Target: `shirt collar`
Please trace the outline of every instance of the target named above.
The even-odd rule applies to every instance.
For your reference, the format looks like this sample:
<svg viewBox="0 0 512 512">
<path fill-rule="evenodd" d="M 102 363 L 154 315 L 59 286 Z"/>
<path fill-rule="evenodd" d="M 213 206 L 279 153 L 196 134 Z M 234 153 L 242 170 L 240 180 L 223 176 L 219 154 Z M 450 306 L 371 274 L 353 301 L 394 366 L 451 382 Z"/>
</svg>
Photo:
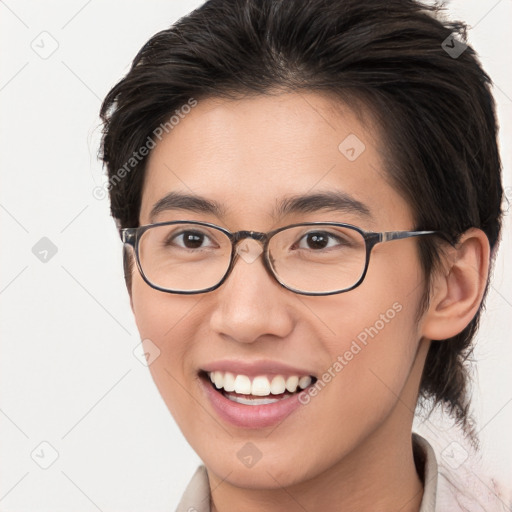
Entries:
<svg viewBox="0 0 512 512">
<path fill-rule="evenodd" d="M 422 481 L 424 487 L 423 496 L 420 507 L 419 512 L 435 512 L 438 474 L 438 467 L 435 453 L 432 447 L 425 438 L 416 433 L 412 433 L 412 438 L 414 458 L 418 473 Z"/>
</svg>

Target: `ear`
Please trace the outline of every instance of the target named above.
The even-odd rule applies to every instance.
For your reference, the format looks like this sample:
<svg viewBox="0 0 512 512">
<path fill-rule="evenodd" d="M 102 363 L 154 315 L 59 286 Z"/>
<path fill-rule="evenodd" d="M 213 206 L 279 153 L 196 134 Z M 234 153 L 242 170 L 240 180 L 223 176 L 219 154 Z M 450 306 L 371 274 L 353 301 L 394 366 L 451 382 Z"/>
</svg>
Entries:
<svg viewBox="0 0 512 512">
<path fill-rule="evenodd" d="M 423 315 L 422 328 L 422 335 L 431 340 L 444 340 L 459 334 L 471 321 L 477 312 L 485 292 L 488 276 L 490 260 L 490 248 L 488 238 L 482 230 L 475 228 L 470 228 L 462 236 L 456 247 L 450 247 L 445 255 L 440 269 L 432 277 L 432 289 L 428 311 Z"/>
</svg>

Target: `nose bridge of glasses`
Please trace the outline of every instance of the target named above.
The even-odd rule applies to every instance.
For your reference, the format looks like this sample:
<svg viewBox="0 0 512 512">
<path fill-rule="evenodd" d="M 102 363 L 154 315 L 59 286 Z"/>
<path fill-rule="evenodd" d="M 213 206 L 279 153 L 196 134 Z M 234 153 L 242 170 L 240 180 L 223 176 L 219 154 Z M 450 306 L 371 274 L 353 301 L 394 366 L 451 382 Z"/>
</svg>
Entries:
<svg viewBox="0 0 512 512">
<path fill-rule="evenodd" d="M 233 234 L 233 239 L 234 243 L 238 243 L 242 240 L 249 238 L 260 241 L 264 244 L 267 238 L 267 234 L 262 232 L 252 231 L 239 231 Z"/>
<path fill-rule="evenodd" d="M 264 246 L 267 240 L 267 234 L 261 232 L 249 231 L 241 231 L 234 233 L 233 242 L 236 248 L 236 253 L 247 263 L 251 263 L 257 259 L 264 250 Z M 254 242 L 251 243 L 251 238 Z"/>
</svg>

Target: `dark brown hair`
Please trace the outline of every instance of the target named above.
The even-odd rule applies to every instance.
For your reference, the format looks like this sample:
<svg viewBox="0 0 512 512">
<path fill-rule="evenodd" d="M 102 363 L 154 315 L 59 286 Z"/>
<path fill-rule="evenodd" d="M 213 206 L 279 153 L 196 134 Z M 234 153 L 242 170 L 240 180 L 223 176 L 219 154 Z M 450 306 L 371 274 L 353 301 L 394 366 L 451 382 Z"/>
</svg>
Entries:
<svg viewBox="0 0 512 512">
<path fill-rule="evenodd" d="M 494 103 L 490 90 L 491 80 L 483 70 L 473 49 L 466 45 L 465 24 L 440 21 L 437 8 L 409 0 L 210 0 L 169 28 L 154 35 L 138 53 L 128 74 L 109 92 L 100 110 L 105 129 L 100 153 L 109 173 L 111 212 L 120 227 L 138 227 L 146 157 L 137 162 L 119 179 L 119 171 L 169 117 L 193 98 L 198 101 L 208 97 L 238 97 L 251 94 L 271 94 L 274 90 L 323 92 L 337 97 L 344 103 L 350 98 L 360 101 L 378 122 L 389 179 L 410 203 L 416 222 L 416 229 L 442 230 L 454 241 L 471 225 L 485 231 L 494 253 L 500 234 L 502 189 Z M 448 340 L 434 340 L 430 346 L 419 392 L 425 403 L 446 406 L 474 443 L 476 438 L 470 420 L 468 361 L 482 306 L 475 317 L 461 333 Z M 441 252 L 434 238 L 426 237 L 419 241 L 421 261 L 427 284 Z M 127 283 L 130 288 L 130 262 L 125 253 Z"/>
</svg>

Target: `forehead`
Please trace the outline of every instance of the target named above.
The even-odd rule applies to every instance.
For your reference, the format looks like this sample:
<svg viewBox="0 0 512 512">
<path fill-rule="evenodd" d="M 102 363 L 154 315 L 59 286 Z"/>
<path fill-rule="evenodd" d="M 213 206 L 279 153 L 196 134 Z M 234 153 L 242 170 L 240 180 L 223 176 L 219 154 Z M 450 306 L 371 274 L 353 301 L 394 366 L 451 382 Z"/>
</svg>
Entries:
<svg viewBox="0 0 512 512">
<path fill-rule="evenodd" d="M 367 219 L 367 228 L 375 227 L 372 219 L 392 219 L 394 214 L 407 215 L 410 209 L 387 179 L 377 133 L 368 116 L 363 120 L 345 104 L 319 94 L 310 92 L 248 97 L 236 101 L 214 98 L 202 100 L 171 129 L 154 148 L 148 160 L 143 190 L 140 220 L 142 224 L 148 223 L 154 205 L 171 191 L 210 199 L 221 206 L 222 213 L 233 222 L 252 222 L 250 229 L 267 228 L 253 224 L 274 221 L 283 198 L 325 192 L 339 192 L 364 205 L 368 205 L 371 215 Z"/>
</svg>

